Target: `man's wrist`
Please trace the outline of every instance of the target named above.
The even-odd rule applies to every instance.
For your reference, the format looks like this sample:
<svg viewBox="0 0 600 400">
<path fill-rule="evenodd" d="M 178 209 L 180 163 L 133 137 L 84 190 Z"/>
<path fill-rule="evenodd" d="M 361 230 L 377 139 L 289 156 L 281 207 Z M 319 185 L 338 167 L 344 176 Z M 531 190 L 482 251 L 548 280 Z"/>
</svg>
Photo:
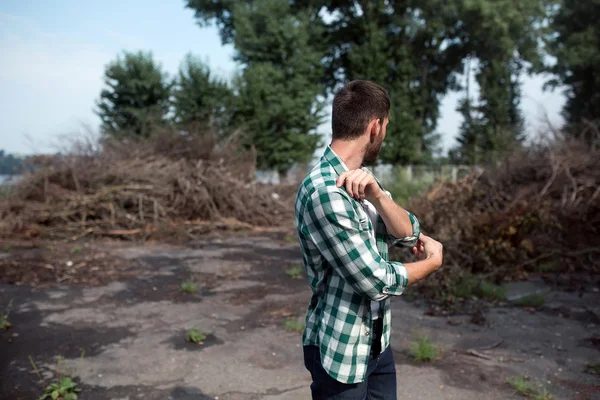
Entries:
<svg viewBox="0 0 600 400">
<path fill-rule="evenodd" d="M 380 189 L 379 193 L 373 196 L 369 201 L 377 208 L 380 206 L 385 197 L 387 197 L 387 196 L 384 191 Z"/>
<path fill-rule="evenodd" d="M 430 262 L 430 267 L 435 269 L 436 270 L 441 266 L 442 262 L 441 257 L 437 255 L 431 254 L 430 254 L 424 259 Z"/>
</svg>

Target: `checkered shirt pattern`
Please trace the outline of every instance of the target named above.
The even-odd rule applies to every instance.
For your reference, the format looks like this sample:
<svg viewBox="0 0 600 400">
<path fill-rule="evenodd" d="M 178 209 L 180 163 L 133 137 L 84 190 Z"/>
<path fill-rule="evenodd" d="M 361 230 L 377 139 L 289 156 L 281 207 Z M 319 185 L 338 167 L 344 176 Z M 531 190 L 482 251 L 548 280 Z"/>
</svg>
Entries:
<svg viewBox="0 0 600 400">
<path fill-rule="evenodd" d="M 323 368 L 337 381 L 349 384 L 363 382 L 365 378 L 371 346 L 371 332 L 372 328 L 371 301 L 380 301 L 380 315 L 383 319 L 382 351 L 390 344 L 391 325 L 390 296 L 400 295 L 409 283 L 406 267 L 400 262 L 388 262 L 388 246 L 398 245 L 411 247 L 416 245 L 420 232 L 419 222 L 412 213 L 408 213 L 413 227 L 413 234 L 405 238 L 397 238 L 388 233 L 381 217 L 377 215 L 377 222 L 374 227 L 360 203 L 348 195 L 345 189 L 336 187 L 336 178 L 348 168 L 329 146 L 320 161 L 305 178 L 299 188 L 295 203 L 295 221 L 298 232 L 306 274 L 313 293 L 307 312 L 305 329 L 303 335 L 303 345 L 319 346 Z M 375 239 L 369 234 L 375 229 Z"/>
</svg>

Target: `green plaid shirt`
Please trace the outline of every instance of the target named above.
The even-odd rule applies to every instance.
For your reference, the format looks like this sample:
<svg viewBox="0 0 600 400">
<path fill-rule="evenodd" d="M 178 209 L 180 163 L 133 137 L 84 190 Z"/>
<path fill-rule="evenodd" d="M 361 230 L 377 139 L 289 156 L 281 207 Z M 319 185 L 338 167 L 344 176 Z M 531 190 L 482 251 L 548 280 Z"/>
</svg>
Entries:
<svg viewBox="0 0 600 400">
<path fill-rule="evenodd" d="M 343 188 L 336 187 L 336 179 L 343 172 L 349 170 L 328 145 L 321 160 L 302 182 L 297 195 L 295 205 L 296 224 L 298 231 L 306 274 L 313 292 L 307 313 L 303 344 L 319 346 L 323 368 L 335 379 L 344 383 L 364 382 L 371 346 L 371 334 L 372 326 L 371 301 L 380 301 L 380 315 L 383 319 L 382 349 L 386 349 L 390 342 L 391 325 L 390 296 L 400 295 L 408 284 L 407 268 L 400 262 L 388 262 L 388 245 L 415 246 L 420 233 L 419 223 L 413 214 L 408 213 L 413 226 L 413 236 L 399 239 L 388 233 L 381 217 L 377 215 L 377 223 L 374 227 L 359 201 L 351 198 Z M 375 241 L 370 233 L 375 229 Z"/>
</svg>

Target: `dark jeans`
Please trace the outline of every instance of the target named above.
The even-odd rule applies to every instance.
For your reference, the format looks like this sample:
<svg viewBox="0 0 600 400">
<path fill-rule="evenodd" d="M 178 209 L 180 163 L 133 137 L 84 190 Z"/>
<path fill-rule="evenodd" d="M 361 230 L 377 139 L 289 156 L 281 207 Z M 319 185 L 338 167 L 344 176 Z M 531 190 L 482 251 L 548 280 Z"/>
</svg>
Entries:
<svg viewBox="0 0 600 400">
<path fill-rule="evenodd" d="M 322 366 L 320 356 L 320 352 L 318 346 L 304 346 L 304 355 L 305 365 L 311 374 L 313 382 L 311 385 L 312 400 L 396 400 L 396 374 L 394 358 L 390 346 L 378 355 L 377 349 L 372 353 L 370 357 L 365 381 L 357 384 L 344 384 L 337 381 L 329 375 Z"/>
</svg>

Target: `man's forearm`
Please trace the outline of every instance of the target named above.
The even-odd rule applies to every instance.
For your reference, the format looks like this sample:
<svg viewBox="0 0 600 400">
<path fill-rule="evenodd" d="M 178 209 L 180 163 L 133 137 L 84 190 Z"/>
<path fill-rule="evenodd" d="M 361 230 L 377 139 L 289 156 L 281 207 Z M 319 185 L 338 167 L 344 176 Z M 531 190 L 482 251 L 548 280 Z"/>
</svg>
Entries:
<svg viewBox="0 0 600 400">
<path fill-rule="evenodd" d="M 386 226 L 388 232 L 397 238 L 404 238 L 413 234 L 413 230 L 411 221 L 406 211 L 395 203 L 391 198 L 384 193 L 377 199 L 373 200 L 373 204 L 382 218 Z"/>
<path fill-rule="evenodd" d="M 404 266 L 406 267 L 408 274 L 408 286 L 413 284 L 424 278 L 430 274 L 436 271 L 440 266 L 441 262 L 433 258 L 429 258 L 411 263 L 405 263 Z"/>
</svg>

